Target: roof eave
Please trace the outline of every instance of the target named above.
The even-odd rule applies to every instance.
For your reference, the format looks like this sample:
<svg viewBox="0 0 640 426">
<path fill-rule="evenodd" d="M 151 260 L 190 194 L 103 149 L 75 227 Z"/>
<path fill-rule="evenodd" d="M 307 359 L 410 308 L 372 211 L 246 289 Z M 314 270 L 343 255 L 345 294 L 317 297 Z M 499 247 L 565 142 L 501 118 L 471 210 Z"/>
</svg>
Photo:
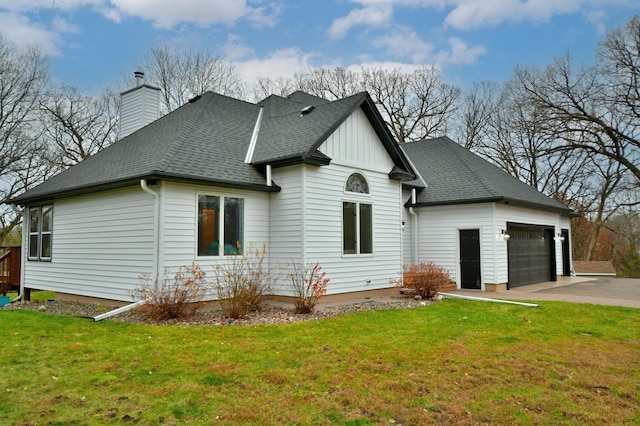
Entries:
<svg viewBox="0 0 640 426">
<path fill-rule="evenodd" d="M 418 202 L 412 205 L 409 199 L 404 205 L 406 207 L 428 207 L 450 205 L 476 204 L 485 203 L 501 203 L 507 205 L 519 207 L 523 207 L 558 213 L 564 216 L 573 217 L 578 217 L 579 215 L 572 210 L 568 208 L 555 207 L 547 205 L 519 200 L 501 196 L 497 197 L 491 197 L 471 199 L 449 200 L 430 202 Z"/>
<path fill-rule="evenodd" d="M 201 177 L 182 175 L 158 173 L 142 175 L 120 180 L 110 182 L 106 182 L 95 185 L 81 187 L 23 197 L 19 196 L 7 201 L 7 204 L 24 205 L 83 195 L 111 190 L 119 189 L 132 186 L 137 186 L 141 180 L 154 180 L 181 183 L 185 183 L 205 185 L 212 185 L 220 187 L 265 192 L 278 192 L 282 189 L 277 185 L 273 185 L 249 183 L 243 183 L 228 181 L 203 179 Z"/>
<path fill-rule="evenodd" d="M 268 165 L 274 168 L 286 167 L 291 165 L 306 164 L 318 166 L 328 166 L 333 159 L 317 151 L 309 155 L 301 154 L 297 154 L 293 156 L 284 157 L 275 159 L 265 160 L 253 163 L 253 166 L 257 168 L 263 168 Z"/>
</svg>

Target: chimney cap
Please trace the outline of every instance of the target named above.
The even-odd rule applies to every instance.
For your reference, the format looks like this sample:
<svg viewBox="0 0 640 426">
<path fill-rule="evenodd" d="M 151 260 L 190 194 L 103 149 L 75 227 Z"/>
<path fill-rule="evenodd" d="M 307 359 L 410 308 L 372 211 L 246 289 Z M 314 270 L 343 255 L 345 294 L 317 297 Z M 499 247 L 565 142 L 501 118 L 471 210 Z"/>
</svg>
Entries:
<svg viewBox="0 0 640 426">
<path fill-rule="evenodd" d="M 134 78 L 135 76 L 137 86 L 139 86 L 143 84 L 144 80 L 144 72 L 140 71 L 135 71 L 134 74 Z"/>
</svg>

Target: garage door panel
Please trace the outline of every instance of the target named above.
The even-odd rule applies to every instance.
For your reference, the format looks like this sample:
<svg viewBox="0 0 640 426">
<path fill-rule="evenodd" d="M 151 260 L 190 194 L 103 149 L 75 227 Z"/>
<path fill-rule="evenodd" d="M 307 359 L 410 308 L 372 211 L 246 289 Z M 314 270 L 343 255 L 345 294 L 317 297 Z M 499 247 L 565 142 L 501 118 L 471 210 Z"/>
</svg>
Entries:
<svg viewBox="0 0 640 426">
<path fill-rule="evenodd" d="M 517 227 L 508 227 L 508 233 L 510 237 L 508 244 L 509 278 L 509 287 L 514 287 L 546 281 L 550 279 L 552 255 L 551 238 L 548 230 L 543 228 L 527 227 Z"/>
</svg>

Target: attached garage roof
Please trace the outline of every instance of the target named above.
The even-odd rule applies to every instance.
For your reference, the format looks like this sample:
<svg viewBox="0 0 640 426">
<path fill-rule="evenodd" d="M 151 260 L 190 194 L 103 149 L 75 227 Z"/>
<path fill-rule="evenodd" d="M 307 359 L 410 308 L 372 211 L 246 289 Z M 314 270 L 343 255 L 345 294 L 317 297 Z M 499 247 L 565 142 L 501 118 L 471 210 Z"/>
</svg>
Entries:
<svg viewBox="0 0 640 426">
<path fill-rule="evenodd" d="M 528 185 L 446 137 L 438 138 L 406 143 L 401 146 L 428 187 L 420 190 L 417 195 L 416 207 L 425 206 L 464 204 L 488 202 L 496 202 L 557 212 L 564 215 L 574 215 L 573 211 L 561 203 L 549 197 Z M 420 180 L 408 182 L 407 186 L 420 187 Z"/>
</svg>

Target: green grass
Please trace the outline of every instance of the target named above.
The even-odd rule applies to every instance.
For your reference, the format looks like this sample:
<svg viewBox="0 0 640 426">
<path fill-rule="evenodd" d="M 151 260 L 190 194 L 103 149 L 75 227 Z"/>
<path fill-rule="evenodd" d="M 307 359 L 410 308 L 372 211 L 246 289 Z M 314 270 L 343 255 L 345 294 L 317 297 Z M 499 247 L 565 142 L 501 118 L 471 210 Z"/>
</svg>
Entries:
<svg viewBox="0 0 640 426">
<path fill-rule="evenodd" d="M 55 316 L 29 311 L 0 311 L 0 323 L 5 326 L 4 339 L 0 344 L 0 424 L 94 424 L 117 423 L 157 424 L 336 424 L 357 425 L 384 424 L 640 424 L 640 309 L 547 302 L 536 308 L 455 300 L 448 300 L 417 309 L 364 312 L 312 322 L 243 327 L 203 327 L 147 326 Z"/>
</svg>

